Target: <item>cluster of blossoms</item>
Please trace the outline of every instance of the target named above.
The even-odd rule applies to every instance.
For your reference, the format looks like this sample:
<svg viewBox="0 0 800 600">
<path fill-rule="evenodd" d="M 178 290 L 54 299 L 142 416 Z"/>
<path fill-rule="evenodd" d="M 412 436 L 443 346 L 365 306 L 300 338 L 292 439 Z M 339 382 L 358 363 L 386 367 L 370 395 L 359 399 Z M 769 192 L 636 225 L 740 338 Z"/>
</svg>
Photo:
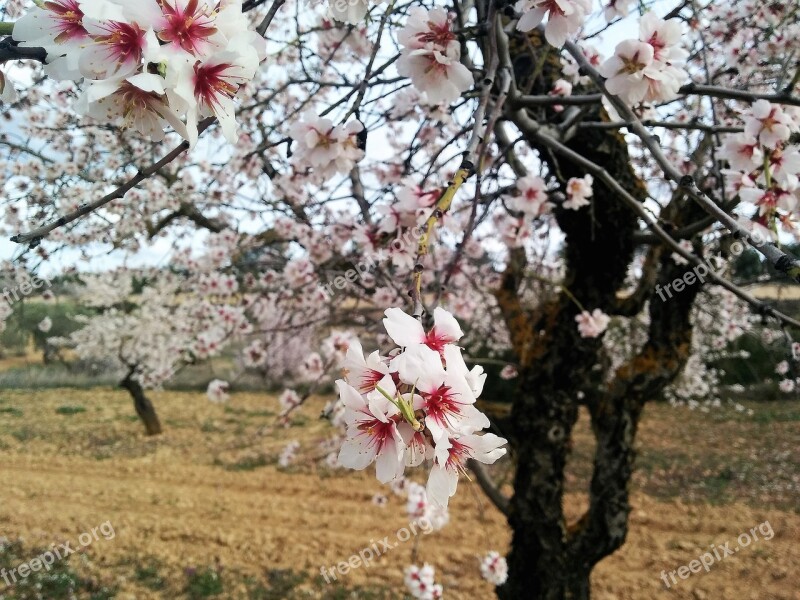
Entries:
<svg viewBox="0 0 800 600">
<path fill-rule="evenodd" d="M 719 51 L 707 53 L 712 70 L 726 70 L 730 76 L 748 84 L 771 82 L 775 69 L 785 72 L 785 58 L 795 52 L 797 39 L 800 34 L 800 24 L 792 17 L 797 5 L 791 2 L 764 2 L 760 0 L 738 0 L 734 2 L 709 3 L 703 11 L 707 16 L 699 26 L 705 29 L 720 42 Z"/>
<path fill-rule="evenodd" d="M 434 312 L 434 327 L 427 333 L 417 320 L 397 308 L 387 309 L 384 325 L 390 337 L 401 349 L 392 352 L 388 358 L 381 357 L 377 351 L 365 358 L 358 342 L 351 343 L 344 363 L 345 379 L 336 381 L 340 399 L 345 408 L 346 438 L 338 455 L 341 466 L 361 470 L 375 462 L 378 481 L 387 483 L 402 478 L 406 466 L 415 467 L 427 459 L 433 462 L 426 489 L 428 499 L 440 506 L 447 506 L 450 497 L 455 493 L 460 472 L 465 471 L 469 458 L 491 465 L 504 454 L 506 440 L 490 433 L 478 435 L 479 431 L 489 426 L 489 419 L 473 405 L 482 390 L 486 375 L 481 367 L 467 368 L 456 342 L 464 335 L 451 313 L 437 307 Z"/>
<path fill-rule="evenodd" d="M 124 127 L 131 127 L 157 141 L 163 139 L 165 126 L 169 125 L 193 145 L 197 140 L 199 119 L 213 115 L 218 119 L 225 137 L 232 143 L 237 140 L 234 99 L 239 89 L 253 78 L 261 60 L 266 56 L 266 41 L 249 27 L 240 0 L 143 0 L 133 3 L 120 0 L 53 0 L 39 4 L 14 24 L 13 37 L 21 46 L 42 47 L 48 52 L 46 71 L 53 79 L 84 80 L 86 84 L 76 106 L 79 112 L 99 120 L 114 122 Z"/>
<path fill-rule="evenodd" d="M 452 30 L 451 18 L 445 10 L 438 8 L 428 11 L 415 6 L 410 12 L 406 26 L 398 32 L 398 41 L 404 46 L 396 68 L 400 75 L 411 79 L 414 86 L 427 97 L 429 104 L 449 104 L 453 102 L 474 83 L 473 75 L 461 62 L 461 46 Z"/>
<path fill-rule="evenodd" d="M 797 212 L 800 205 L 800 145 L 790 143 L 791 134 L 800 131 L 800 111 L 782 108 L 765 100 L 757 100 L 744 114 L 744 132 L 727 136 L 719 155 L 729 162 L 730 169 L 724 172 L 730 176 L 728 182 L 732 194 L 738 194 L 741 200 L 757 207 L 756 223 L 771 230 L 780 222 L 788 232 L 797 228 Z"/>
<path fill-rule="evenodd" d="M 664 20 L 651 11 L 645 14 L 640 21 L 640 35 L 638 40 L 626 40 L 618 44 L 613 55 L 600 65 L 599 72 L 607 79 L 606 86 L 609 93 L 616 95 L 628 105 L 635 105 L 641 102 L 664 102 L 676 98 L 681 85 L 687 80 L 688 74 L 683 66 L 689 53 L 679 47 L 682 35 L 680 21 L 676 19 Z"/>
<path fill-rule="evenodd" d="M 798 368 L 795 364 L 794 366 L 787 360 L 783 360 L 776 365 L 775 369 L 775 373 L 783 377 L 778 386 L 780 391 L 787 393 L 791 393 L 800 388 L 800 377 L 791 377 L 798 372 Z M 791 353 L 792 363 L 800 362 L 800 343 L 793 342 L 791 346 Z"/>
<path fill-rule="evenodd" d="M 420 600 L 440 600 L 443 596 L 443 589 L 441 584 L 435 584 L 435 569 L 430 565 L 425 563 L 422 568 L 415 565 L 411 565 L 405 569 L 405 584 L 412 598 Z"/>
<path fill-rule="evenodd" d="M 118 374 L 122 379 L 130 370 L 144 388 L 158 388 L 186 365 L 218 355 L 229 343 L 251 333 L 252 328 L 244 307 L 232 305 L 214 298 L 195 294 L 200 278 L 199 274 L 175 274 L 157 270 L 134 271 L 120 269 L 101 274 L 80 276 L 84 285 L 73 291 L 81 304 L 95 308 L 91 316 L 77 315 L 74 319 L 83 326 L 65 338 L 49 338 L 54 345 L 71 348 L 83 360 L 97 361 L 110 374 Z M 224 402 L 227 398 L 226 383 L 220 380 L 209 387 L 209 398 L 217 402 Z M 150 278 L 138 294 L 132 294 L 134 277 Z M 185 301 L 173 304 L 164 302 L 164 298 L 174 297 L 178 292 L 186 295 Z"/>
<path fill-rule="evenodd" d="M 508 568 L 506 559 L 495 551 L 490 551 L 481 559 L 480 566 L 480 570 L 482 577 L 494 585 L 497 586 L 504 584 L 508 577 Z"/>
<path fill-rule="evenodd" d="M 503 242 L 510 248 L 516 248 L 521 247 L 531 239 L 531 221 L 543 220 L 543 218 L 550 214 L 555 204 L 549 200 L 550 195 L 545 180 L 541 177 L 530 174 L 517 179 L 512 194 L 504 198 L 504 205 L 509 209 L 509 213 L 498 213 L 493 216 L 493 221 Z"/>
<path fill-rule="evenodd" d="M 366 26 L 362 23 L 355 27 L 349 27 L 328 18 L 322 18 L 318 26 L 320 30 L 317 36 L 317 45 L 319 53 L 333 58 L 341 48 L 346 48 L 356 57 L 369 55 L 373 46 L 368 34 Z"/>
</svg>

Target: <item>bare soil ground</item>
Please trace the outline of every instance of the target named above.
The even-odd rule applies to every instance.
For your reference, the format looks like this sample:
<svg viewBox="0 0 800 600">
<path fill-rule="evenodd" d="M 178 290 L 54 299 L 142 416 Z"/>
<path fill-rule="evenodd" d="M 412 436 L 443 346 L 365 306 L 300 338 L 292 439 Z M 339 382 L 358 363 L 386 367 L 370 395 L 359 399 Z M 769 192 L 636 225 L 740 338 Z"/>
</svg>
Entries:
<svg viewBox="0 0 800 600">
<path fill-rule="evenodd" d="M 372 470 L 362 473 L 333 471 L 310 459 L 323 457 L 316 444 L 331 434 L 328 424 L 315 418 L 324 400 L 315 398 L 287 428 L 274 428 L 278 400 L 266 394 L 236 394 L 226 406 L 213 405 L 200 393 L 166 392 L 151 394 L 167 433 L 157 438 L 145 438 L 126 393 L 110 389 L 78 390 L 0 391 L 0 538 L 21 539 L 13 555 L 16 562 L 28 560 L 53 543 L 78 542 L 80 534 L 109 520 L 114 527 L 114 539 L 99 538 L 67 562 L 85 583 L 77 598 L 403 598 L 402 570 L 415 556 L 434 565 L 447 598 L 492 598 L 492 588 L 479 577 L 477 557 L 490 549 L 506 552 L 511 536 L 504 519 L 482 496 L 474 484 L 463 480 L 451 507 L 451 521 L 442 531 L 397 544 L 397 531 L 408 526 L 403 500 L 376 482 Z M 726 409 L 709 415 L 657 405 L 648 407 L 640 434 L 639 470 L 634 481 L 630 535 L 624 547 L 599 565 L 593 576 L 594 596 L 601 599 L 728 598 L 800 600 L 800 518 L 798 514 L 800 409 L 796 404 L 749 404 L 757 412 L 752 418 Z M 768 520 L 775 537 L 756 541 L 667 590 L 660 576 L 701 556 L 711 545 L 737 547 L 737 537 Z M 588 474 L 592 435 L 582 417 L 577 437 L 565 509 L 575 519 L 586 506 L 581 492 Z M 319 570 L 343 561 L 386 536 L 397 545 L 368 567 L 357 568 L 326 585 Z M 286 468 L 276 466 L 277 455 L 289 440 L 302 441 L 301 464 Z M 18 587 L 4 590 L 0 579 L 0 598 L 27 598 Z M 384 508 L 370 502 L 376 492 L 390 497 Z M 0 567 L 14 568 L 8 552 L 0 554 Z"/>
</svg>

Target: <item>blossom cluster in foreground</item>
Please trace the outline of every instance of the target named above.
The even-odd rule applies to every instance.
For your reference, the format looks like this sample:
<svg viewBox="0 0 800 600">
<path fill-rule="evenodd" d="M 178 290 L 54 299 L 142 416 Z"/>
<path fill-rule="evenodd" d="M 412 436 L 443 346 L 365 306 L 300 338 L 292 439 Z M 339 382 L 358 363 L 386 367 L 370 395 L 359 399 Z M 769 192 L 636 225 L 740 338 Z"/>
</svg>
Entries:
<svg viewBox="0 0 800 600">
<path fill-rule="evenodd" d="M 54 79 L 85 80 L 85 85 L 77 106 L 78 111 L 93 118 L 133 128 L 157 141 L 163 139 L 165 126 L 169 125 L 193 145 L 197 140 L 199 119 L 216 116 L 228 141 L 237 141 L 234 98 L 240 87 L 252 80 L 260 62 L 266 55 L 266 40 L 249 28 L 240 0 L 139 0 L 135 2 L 120 0 L 51 0 L 33 8 L 15 23 L 12 36 L 21 46 L 44 47 L 48 54 L 45 72 Z"/>
<path fill-rule="evenodd" d="M 339 454 L 339 464 L 360 471 L 375 462 L 378 481 L 386 483 L 401 479 L 407 466 L 414 467 L 428 460 L 433 462 L 426 488 L 428 500 L 444 507 L 456 490 L 459 475 L 470 458 L 490 465 L 507 452 L 502 447 L 507 441 L 491 433 L 477 435 L 490 424 L 488 418 L 474 406 L 487 377 L 480 365 L 468 370 L 456 343 L 464 334 L 451 314 L 439 307 L 434 310 L 434 328 L 426 332 L 420 322 L 398 308 L 386 309 L 384 325 L 391 339 L 401 348 L 384 358 L 376 351 L 365 358 L 358 342 L 352 341 L 344 362 L 345 378 L 336 382 L 340 398 L 345 408 L 346 437 Z"/>
</svg>

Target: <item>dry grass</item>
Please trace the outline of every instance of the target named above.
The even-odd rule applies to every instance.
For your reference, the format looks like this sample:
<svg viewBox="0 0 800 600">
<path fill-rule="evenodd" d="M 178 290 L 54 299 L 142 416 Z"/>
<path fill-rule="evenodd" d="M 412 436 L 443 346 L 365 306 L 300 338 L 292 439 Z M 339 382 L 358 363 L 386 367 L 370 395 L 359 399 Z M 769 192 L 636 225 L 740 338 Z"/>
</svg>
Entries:
<svg viewBox="0 0 800 600">
<path fill-rule="evenodd" d="M 218 598 L 289 598 L 289 591 L 257 596 L 253 581 L 267 590 L 268 571 L 292 570 L 292 597 L 321 597 L 335 589 L 318 579 L 320 567 L 333 565 L 408 524 L 402 500 L 376 482 L 373 473 L 333 472 L 311 460 L 285 470 L 276 466 L 276 456 L 289 440 L 301 440 L 305 459 L 320 456 L 316 444 L 331 434 L 328 424 L 315 418 L 324 399 L 315 399 L 289 427 L 274 429 L 277 400 L 265 394 L 236 394 L 227 406 L 211 405 L 202 394 L 169 392 L 152 394 L 167 432 L 157 439 L 144 438 L 127 395 L 113 389 L 0 392 L 0 520 L 2 535 L 23 537 L 30 551 L 57 541 L 77 540 L 79 534 L 109 520 L 115 528 L 115 539 L 97 541 L 85 550 L 86 560 L 68 559 L 75 570 L 117 588 L 117 598 L 200 598 L 199 591 L 187 592 L 187 567 L 221 571 L 224 588 Z M 634 493 L 630 535 L 625 547 L 596 568 L 593 584 L 596 598 L 799 598 L 800 516 L 775 501 L 743 503 L 689 504 L 679 496 L 667 501 L 638 491 Z M 433 564 L 449 598 L 492 598 L 492 589 L 478 577 L 477 556 L 492 548 L 504 552 L 511 538 L 505 521 L 481 496 L 473 484 L 463 481 L 451 508 L 451 523 L 439 532 L 420 538 L 418 557 Z M 642 460 L 647 473 L 648 452 L 660 451 L 667 463 L 678 453 L 701 457 L 719 449 L 718 439 L 698 435 L 690 448 L 676 431 L 690 418 L 698 431 L 730 427 L 752 446 L 761 447 L 769 442 L 754 436 L 770 431 L 773 439 L 797 434 L 797 422 L 753 420 L 750 426 L 735 418 L 713 425 L 714 416 L 682 413 L 656 405 L 648 409 L 642 431 Z M 359 568 L 340 578 L 348 588 L 363 586 L 372 590 L 327 598 L 402 597 L 402 568 L 411 561 L 415 545 L 408 541 L 384 555 L 369 568 Z M 768 519 L 776 537 L 755 544 L 666 592 L 659 577 L 662 569 L 673 570 L 697 557 L 713 543 L 729 541 Z M 575 455 L 588 455 L 589 441 L 586 423 L 581 423 Z M 566 504 L 570 516 L 580 514 L 586 498 L 572 492 Z M 380 491 L 391 497 L 385 509 L 372 504 L 370 498 Z M 662 480 L 671 476 L 669 465 L 652 467 Z M 658 496 L 658 488 L 647 488 L 648 479 L 637 479 L 637 485 Z M 584 473 L 574 468 L 572 478 L 583 479 Z"/>
</svg>

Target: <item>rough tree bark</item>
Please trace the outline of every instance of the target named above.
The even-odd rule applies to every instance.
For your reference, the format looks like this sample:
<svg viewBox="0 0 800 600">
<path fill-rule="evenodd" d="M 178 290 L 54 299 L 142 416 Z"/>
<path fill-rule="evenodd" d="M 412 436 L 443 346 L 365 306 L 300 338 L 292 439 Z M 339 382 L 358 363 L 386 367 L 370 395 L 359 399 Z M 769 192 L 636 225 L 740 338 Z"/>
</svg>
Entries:
<svg viewBox="0 0 800 600">
<path fill-rule="evenodd" d="M 133 378 L 134 371 L 132 369 L 121 382 L 120 386 L 128 391 L 133 399 L 136 412 L 144 424 L 146 433 L 149 436 L 162 434 L 162 429 L 161 424 L 154 407 L 152 403 L 146 395 L 142 386 L 137 380 Z"/>
<path fill-rule="evenodd" d="M 513 401 L 509 437 L 515 449 L 517 468 L 508 519 L 513 531 L 508 581 L 496 590 L 502 599 L 534 598 L 539 599 L 590 598 L 590 573 L 595 565 L 622 545 L 626 536 L 629 510 L 628 489 L 633 468 L 635 435 L 644 403 L 658 395 L 676 376 L 689 357 L 691 337 L 690 311 L 700 285 L 691 286 L 662 303 L 651 283 L 667 283 L 685 272 L 661 247 L 652 247 L 647 258 L 643 287 L 631 297 L 619 299 L 636 247 L 634 235 L 638 228 L 636 216 L 601 182 L 595 180 L 592 208 L 575 211 L 555 210 L 559 225 L 565 234 L 566 289 L 587 309 L 599 308 L 609 314 L 637 315 L 649 300 L 650 326 L 648 340 L 635 357 L 610 377 L 600 340 L 580 338 L 575 319 L 580 309 L 566 293 L 539 307 L 523 306 L 519 293 L 526 269 L 525 252 L 512 251 L 497 297 L 519 366 L 519 391 Z M 596 444 L 588 510 L 577 523 L 567 525 L 563 510 L 565 467 L 580 404 L 588 407 Z M 646 189 L 633 170 L 625 139 L 616 131 L 583 129 L 567 145 L 603 168 L 639 201 L 646 199 Z M 560 69 L 549 57 L 536 57 L 536 52 L 549 52 L 535 32 L 527 41 L 511 45 L 517 85 L 541 94 L 549 90 Z M 562 183 L 585 174 L 581 167 L 537 145 L 535 138 L 528 140 Z M 678 227 L 698 220 L 700 211 L 678 195 L 664 213 L 664 219 Z M 592 121 L 606 118 L 599 107 L 585 116 Z"/>
</svg>

